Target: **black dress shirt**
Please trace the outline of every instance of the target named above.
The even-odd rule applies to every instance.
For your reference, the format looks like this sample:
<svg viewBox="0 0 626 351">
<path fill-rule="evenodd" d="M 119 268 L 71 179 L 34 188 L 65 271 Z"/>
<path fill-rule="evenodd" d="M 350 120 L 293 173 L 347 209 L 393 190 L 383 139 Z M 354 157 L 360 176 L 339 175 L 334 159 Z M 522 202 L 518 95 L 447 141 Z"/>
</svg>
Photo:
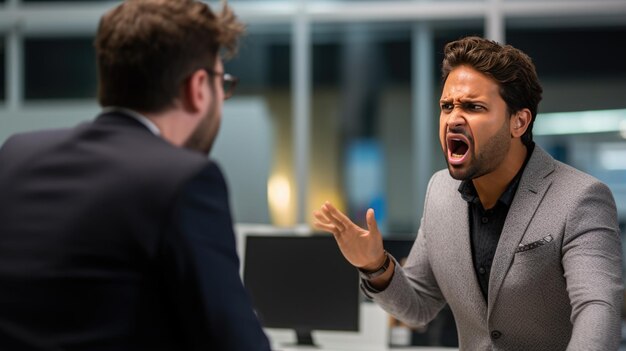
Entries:
<svg viewBox="0 0 626 351">
<path fill-rule="evenodd" d="M 487 209 L 484 208 L 477 193 L 472 181 L 468 180 L 462 182 L 458 189 L 463 199 L 468 202 L 469 224 L 473 263 L 476 274 L 483 296 L 487 301 L 488 293 L 489 279 L 492 263 L 503 227 L 510 207 L 518 187 L 521 176 L 534 149 L 534 143 L 528 147 L 527 156 L 525 162 L 516 175 L 511 181 L 496 203 L 494 207 Z"/>
</svg>

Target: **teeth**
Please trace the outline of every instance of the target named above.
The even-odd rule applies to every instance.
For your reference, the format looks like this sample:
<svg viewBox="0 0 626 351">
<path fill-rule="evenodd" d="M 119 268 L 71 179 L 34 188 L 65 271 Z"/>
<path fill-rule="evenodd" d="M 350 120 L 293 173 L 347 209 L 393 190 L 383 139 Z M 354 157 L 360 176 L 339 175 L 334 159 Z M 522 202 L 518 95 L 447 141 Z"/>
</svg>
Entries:
<svg viewBox="0 0 626 351">
<path fill-rule="evenodd" d="M 465 155 L 459 154 L 458 154 L 452 153 L 452 157 L 455 158 L 461 158 Z"/>
</svg>

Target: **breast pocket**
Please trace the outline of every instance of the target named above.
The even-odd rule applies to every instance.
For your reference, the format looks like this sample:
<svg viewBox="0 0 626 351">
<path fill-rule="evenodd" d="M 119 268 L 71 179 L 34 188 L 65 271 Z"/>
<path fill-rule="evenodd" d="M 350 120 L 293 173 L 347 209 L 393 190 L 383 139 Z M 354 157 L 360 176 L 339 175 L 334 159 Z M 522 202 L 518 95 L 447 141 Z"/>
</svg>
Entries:
<svg viewBox="0 0 626 351">
<path fill-rule="evenodd" d="M 517 264 L 525 262 L 534 261 L 540 259 L 547 259 L 553 252 L 555 247 L 556 247 L 554 238 L 550 235 L 538 240 L 526 243 L 522 242 L 518 247 L 515 252 L 513 264 Z"/>
</svg>

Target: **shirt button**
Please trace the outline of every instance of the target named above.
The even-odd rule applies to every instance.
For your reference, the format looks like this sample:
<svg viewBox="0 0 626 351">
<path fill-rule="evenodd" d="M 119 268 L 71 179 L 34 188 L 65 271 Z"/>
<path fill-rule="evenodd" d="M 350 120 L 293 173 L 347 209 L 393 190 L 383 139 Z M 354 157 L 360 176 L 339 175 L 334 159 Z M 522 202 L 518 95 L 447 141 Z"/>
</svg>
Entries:
<svg viewBox="0 0 626 351">
<path fill-rule="evenodd" d="M 480 267 L 478 271 L 479 271 L 479 274 L 484 275 L 486 273 L 486 269 L 484 267 Z"/>
<path fill-rule="evenodd" d="M 482 218 L 481 220 L 483 224 L 486 224 L 488 221 L 488 217 L 482 217 Z"/>
<path fill-rule="evenodd" d="M 490 334 L 493 339 L 499 339 L 502 335 L 501 331 L 495 330 L 490 333 Z"/>
</svg>

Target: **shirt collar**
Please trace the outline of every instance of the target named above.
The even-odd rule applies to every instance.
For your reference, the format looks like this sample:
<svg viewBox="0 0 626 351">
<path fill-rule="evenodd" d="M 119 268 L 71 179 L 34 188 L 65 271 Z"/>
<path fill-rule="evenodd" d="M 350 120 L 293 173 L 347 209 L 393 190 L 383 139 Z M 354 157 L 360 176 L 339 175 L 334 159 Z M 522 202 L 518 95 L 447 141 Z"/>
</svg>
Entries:
<svg viewBox="0 0 626 351">
<path fill-rule="evenodd" d="M 501 203 L 508 207 L 512 202 L 522 176 L 524 170 L 534 150 L 535 144 L 533 141 L 527 148 L 527 154 L 524 163 L 516 175 L 509 184 L 498 200 Z M 473 183 L 471 180 L 463 180 L 458 189 L 463 199 L 467 202 L 475 204 L 481 203 Z"/>
<path fill-rule="evenodd" d="M 159 129 L 157 125 L 155 124 L 149 119 L 136 111 L 125 108 L 111 106 L 113 107 L 105 107 L 102 112 L 105 113 L 118 112 L 133 118 L 142 124 L 151 132 L 155 135 L 160 136 L 161 134 Z"/>
</svg>

